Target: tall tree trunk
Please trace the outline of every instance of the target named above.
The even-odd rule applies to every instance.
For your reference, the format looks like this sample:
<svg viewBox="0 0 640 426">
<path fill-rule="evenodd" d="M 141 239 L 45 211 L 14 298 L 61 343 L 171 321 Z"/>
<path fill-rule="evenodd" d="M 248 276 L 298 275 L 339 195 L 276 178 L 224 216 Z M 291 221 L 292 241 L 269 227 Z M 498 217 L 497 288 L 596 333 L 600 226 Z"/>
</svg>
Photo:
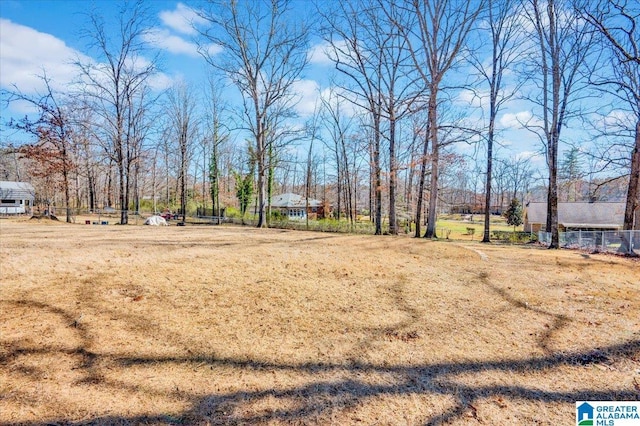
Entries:
<svg viewBox="0 0 640 426">
<path fill-rule="evenodd" d="M 439 144 L 438 139 L 437 104 L 437 86 L 432 84 L 428 106 L 428 110 L 429 132 L 431 140 L 431 169 L 430 184 L 429 205 L 427 229 L 424 238 L 437 238 L 436 229 L 437 212 L 438 186 Z"/>
<path fill-rule="evenodd" d="M 340 158 L 340 153 L 336 145 L 336 176 L 337 174 L 336 183 L 336 194 L 337 198 L 336 211 L 336 217 L 339 222 L 341 217 L 342 203 L 341 205 L 342 195 L 342 170 Z"/>
<path fill-rule="evenodd" d="M 266 227 L 267 225 L 265 215 L 266 210 L 266 206 L 267 192 L 266 194 L 267 167 L 265 167 L 264 154 L 264 149 L 261 149 L 258 156 L 262 158 L 258 160 L 258 175 L 257 177 L 258 195 L 257 199 L 258 203 L 257 207 L 258 211 L 258 222 L 256 226 L 259 228 Z"/>
<path fill-rule="evenodd" d="M 313 139 L 311 139 L 307 159 L 306 181 L 305 188 L 305 213 L 306 229 L 309 230 L 309 201 L 311 193 L 312 164 L 313 143 Z"/>
<path fill-rule="evenodd" d="M 421 218 L 424 195 L 428 154 L 429 150 L 429 143 L 430 137 L 429 126 L 427 126 L 424 139 L 423 148 L 420 164 L 420 168 L 419 187 L 417 195 L 416 208 L 416 221 L 415 237 L 418 238 L 421 236 Z"/>
<path fill-rule="evenodd" d="M 632 231 L 636 222 L 640 223 L 640 211 L 639 207 L 640 191 L 640 120 L 638 120 L 635 129 L 635 145 L 632 151 L 631 158 L 631 168 L 626 200 L 623 230 L 628 231 Z M 633 238 L 627 235 L 623 235 L 621 247 L 619 251 L 626 254 L 637 256 L 632 247 Z M 640 232 L 637 228 L 635 232 Z"/>
<path fill-rule="evenodd" d="M 348 218 L 352 227 L 354 223 L 354 218 L 355 212 L 353 204 L 354 203 L 353 196 L 353 186 L 351 173 L 349 169 L 348 159 L 345 145 L 343 140 L 342 148 L 343 150 L 342 156 L 344 164 L 343 167 L 345 177 L 344 181 L 345 189 L 346 187 L 345 198 L 346 207 L 348 214 Z"/>
<path fill-rule="evenodd" d="M 485 184 L 485 203 L 484 226 L 483 238 L 481 242 L 486 243 L 490 242 L 490 228 L 491 206 L 491 187 L 492 181 L 491 174 L 492 176 L 493 153 L 493 146 L 492 123 L 490 125 L 487 154 L 487 174 Z"/>
<path fill-rule="evenodd" d="M 180 191 L 180 207 L 181 221 L 185 223 L 186 215 L 186 190 L 185 167 L 186 166 L 182 165 L 180 169 L 179 181 Z M 181 161 L 184 165 L 184 160 Z"/>
<path fill-rule="evenodd" d="M 120 224 L 124 225 L 127 224 L 128 219 L 127 214 L 127 206 L 128 200 L 126 194 L 126 186 L 124 164 L 118 164 L 119 178 L 119 197 L 120 219 Z"/>
<path fill-rule="evenodd" d="M 273 144 L 269 141 L 268 150 L 268 155 L 267 182 L 266 217 L 267 228 L 268 227 L 271 219 L 271 204 L 273 189 L 274 177 L 275 165 L 275 161 L 273 149 Z M 295 173 L 294 178 L 295 180 Z"/>
<path fill-rule="evenodd" d="M 111 164 L 110 162 L 108 169 L 107 175 L 106 196 L 107 206 L 112 207 L 113 205 L 112 192 L 113 194 L 113 169 Z"/>
<path fill-rule="evenodd" d="M 62 160 L 65 164 L 63 167 L 63 179 L 64 191 L 66 210 L 66 222 L 71 224 L 71 216 L 70 197 L 68 171 L 66 164 L 66 160 Z"/>
<path fill-rule="evenodd" d="M 89 206 L 90 212 L 94 212 L 94 211 L 96 207 L 96 185 L 92 170 L 88 170 L 88 174 L 87 175 L 88 179 L 89 201 Z"/>
<path fill-rule="evenodd" d="M 634 226 L 634 213 L 640 216 L 640 212 L 635 212 L 638 208 L 638 199 L 640 188 L 640 120 L 638 120 L 635 127 L 635 145 L 631 154 L 631 169 L 627 193 L 623 229 L 626 230 L 633 230 Z"/>
<path fill-rule="evenodd" d="M 139 186 L 140 172 L 140 168 L 139 161 L 136 161 L 134 168 L 134 181 L 133 185 L 134 207 L 134 214 L 139 216 L 140 206 L 140 190 Z"/>
<path fill-rule="evenodd" d="M 391 113 L 389 119 L 389 165 L 390 169 L 389 184 L 389 233 L 392 235 L 398 235 L 397 223 L 396 206 L 397 169 L 396 152 L 396 120 L 393 114 L 395 106 L 391 105 L 389 109 Z"/>
<path fill-rule="evenodd" d="M 550 228 L 551 236 L 550 250 L 559 248 L 558 209 L 558 187 L 557 182 L 558 160 L 558 152 L 561 122 L 560 109 L 560 96 L 562 79 L 560 67 L 560 51 L 561 47 L 559 44 L 555 17 L 555 5 L 553 0 L 547 5 L 549 20 L 549 48 L 552 60 L 551 68 L 552 78 L 552 123 L 551 134 L 549 140 L 549 183 L 548 206 L 548 215 L 547 224 Z"/>
<path fill-rule="evenodd" d="M 254 106 L 256 113 L 255 119 L 256 131 L 256 151 L 255 153 L 258 170 L 257 183 L 258 188 L 257 193 L 257 199 L 258 221 L 256 226 L 260 228 L 268 226 L 265 218 L 266 208 L 268 175 L 267 175 L 268 171 L 266 145 L 266 137 L 265 133 L 267 129 L 265 127 L 263 118 L 258 112 L 260 109 L 257 96 L 254 99 Z"/>
<path fill-rule="evenodd" d="M 380 126 L 380 113 L 374 113 L 374 149 L 373 153 L 374 167 L 375 202 L 375 235 L 382 235 L 382 183 L 381 178 L 380 155 L 380 145 L 381 141 Z"/>
</svg>

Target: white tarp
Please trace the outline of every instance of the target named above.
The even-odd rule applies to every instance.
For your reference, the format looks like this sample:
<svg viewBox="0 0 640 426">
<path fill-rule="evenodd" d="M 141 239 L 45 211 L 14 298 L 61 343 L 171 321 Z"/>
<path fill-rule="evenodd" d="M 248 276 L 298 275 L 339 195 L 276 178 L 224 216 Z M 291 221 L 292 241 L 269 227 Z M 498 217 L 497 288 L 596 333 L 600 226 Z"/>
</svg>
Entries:
<svg viewBox="0 0 640 426">
<path fill-rule="evenodd" d="M 145 220 L 144 225 L 163 226 L 168 226 L 167 222 L 166 221 L 163 217 L 159 216 L 151 216 Z"/>
</svg>

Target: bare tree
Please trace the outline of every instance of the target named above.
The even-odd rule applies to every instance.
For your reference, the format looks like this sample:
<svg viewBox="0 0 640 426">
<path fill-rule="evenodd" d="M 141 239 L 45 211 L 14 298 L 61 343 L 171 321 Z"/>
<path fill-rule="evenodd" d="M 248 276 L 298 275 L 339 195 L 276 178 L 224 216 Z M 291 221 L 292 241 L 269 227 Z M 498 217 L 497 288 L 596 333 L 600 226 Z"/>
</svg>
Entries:
<svg viewBox="0 0 640 426">
<path fill-rule="evenodd" d="M 74 103 L 73 118 L 74 131 L 72 135 L 74 143 L 77 148 L 78 162 L 78 173 L 84 179 L 86 186 L 87 206 L 92 213 L 97 208 L 98 178 L 100 159 L 97 150 L 96 138 L 92 132 L 92 110 L 87 107 L 87 103 L 82 99 Z"/>
<path fill-rule="evenodd" d="M 284 164 L 292 162 L 295 172 L 299 164 L 297 156 L 297 153 L 293 159 L 286 157 L 294 157 L 286 154 L 286 147 L 294 145 L 307 138 L 309 129 L 305 126 L 299 128 L 298 124 L 290 120 L 296 116 L 286 103 L 279 103 L 272 108 L 272 113 L 266 121 L 266 128 L 269 130 L 265 136 L 267 149 L 267 182 L 266 186 L 267 198 L 267 211 L 266 220 L 268 225 L 271 218 L 271 202 L 272 196 L 277 184 L 276 179 L 277 170 Z M 298 174 L 294 173 L 294 180 Z"/>
<path fill-rule="evenodd" d="M 150 87 L 146 86 L 137 91 L 129 91 L 127 97 L 128 110 L 126 139 L 130 141 L 127 153 L 128 160 L 131 166 L 129 172 L 133 176 L 128 179 L 130 183 L 134 206 L 133 207 L 135 214 L 138 214 L 140 207 L 140 184 L 144 158 L 145 158 L 145 142 L 149 139 L 149 135 L 155 121 L 150 113 L 151 105 L 156 101 L 151 95 Z"/>
<path fill-rule="evenodd" d="M 470 32 L 484 6 L 484 1 L 460 0 L 435 0 L 431 1 L 405 0 L 400 6 L 416 18 L 417 24 L 408 26 L 401 22 L 395 23 L 405 37 L 416 69 L 427 89 L 428 135 L 424 141 L 424 162 L 430 144 L 430 184 L 428 222 L 425 238 L 436 238 L 436 228 L 438 189 L 438 169 L 440 157 L 442 122 L 438 115 L 441 92 L 445 75 L 457 64 Z M 426 172 L 426 163 L 420 172 L 423 177 Z"/>
<path fill-rule="evenodd" d="M 208 23 L 208 27 L 200 31 L 203 42 L 200 46 L 201 54 L 213 68 L 226 74 L 242 94 L 243 104 L 243 121 L 254 140 L 254 148 L 257 166 L 258 218 L 257 227 L 266 226 L 266 211 L 269 162 L 269 133 L 273 131 L 269 126 L 273 114 L 289 113 L 295 101 L 291 93 L 292 85 L 300 76 L 307 63 L 307 50 L 309 30 L 305 23 L 294 22 L 290 0 L 216 1 L 208 1 L 209 7 L 198 13 Z M 219 56 L 209 48 L 212 43 L 224 49 Z"/>
<path fill-rule="evenodd" d="M 372 20 L 371 30 L 376 32 L 381 49 L 381 62 L 382 116 L 387 121 L 388 131 L 383 133 L 389 145 L 389 234 L 398 235 L 397 204 L 397 194 L 399 167 L 398 157 L 399 147 L 398 135 L 400 121 L 413 112 L 414 106 L 422 96 L 424 90 L 418 88 L 415 84 L 419 77 L 413 66 L 410 53 L 407 47 L 407 39 L 403 36 L 396 23 L 403 22 L 407 25 L 415 25 L 406 9 L 396 7 L 383 0 L 378 0 L 381 11 L 386 19 Z"/>
<path fill-rule="evenodd" d="M 520 8 L 521 2 L 517 0 L 488 0 L 483 28 L 490 36 L 488 40 L 491 46 L 489 63 L 476 52 L 471 56 L 473 65 L 480 75 L 483 82 L 489 89 L 488 121 L 486 138 L 487 150 L 485 185 L 485 199 L 484 232 L 482 242 L 490 242 L 490 226 L 493 158 L 496 133 L 495 125 L 497 116 L 502 106 L 512 98 L 518 90 L 520 85 L 513 85 L 510 90 L 505 90 L 505 73 L 511 70 L 520 55 L 520 50 L 524 34 L 521 25 Z M 485 53 L 484 48 L 479 51 Z M 486 40 L 482 36 L 480 40 Z"/>
<path fill-rule="evenodd" d="M 378 15 L 372 1 L 361 0 L 357 2 L 345 2 L 339 3 L 338 9 L 323 13 L 326 26 L 323 30 L 324 39 L 329 43 L 329 54 L 339 72 L 345 76 L 350 84 L 343 85 L 346 100 L 365 110 L 370 116 L 370 138 L 372 211 L 376 235 L 382 235 L 382 188 L 380 155 L 382 134 L 381 126 L 383 105 L 382 80 L 383 45 L 379 41 L 384 35 L 373 29 L 371 23 L 377 19 Z"/>
<path fill-rule="evenodd" d="M 139 145 L 142 141 L 141 120 L 145 114 L 146 104 L 143 100 L 148 90 L 149 79 L 156 70 L 156 58 L 149 59 L 142 57 L 146 50 L 143 37 L 147 28 L 147 14 L 142 0 L 132 3 L 125 3 L 119 13 L 114 32 L 97 12 L 89 14 L 89 25 L 83 34 L 89 41 L 89 48 L 95 52 L 99 63 L 90 63 L 76 62 L 85 84 L 84 93 L 89 100 L 98 120 L 95 124 L 99 129 L 95 132 L 100 135 L 105 145 L 105 150 L 117 168 L 118 180 L 118 195 L 121 224 L 127 224 L 132 178 L 132 171 L 141 152 Z"/>
<path fill-rule="evenodd" d="M 45 72 L 41 78 L 45 87 L 44 95 L 29 96 L 22 93 L 17 89 L 12 92 L 7 92 L 7 102 L 22 101 L 31 104 L 39 111 L 37 117 L 34 121 L 26 116 L 22 119 L 17 121 L 12 119 L 8 124 L 8 126 L 28 133 L 36 137 L 37 141 L 32 144 L 27 144 L 19 148 L 20 153 L 36 162 L 38 169 L 35 174 L 48 177 L 60 176 L 66 211 L 66 223 L 71 221 L 70 174 L 76 166 L 73 154 L 73 128 L 69 107 L 70 103 L 65 104 L 62 96 L 53 92 L 50 81 Z"/>
<path fill-rule="evenodd" d="M 525 155 L 516 155 L 504 160 L 507 172 L 506 176 L 511 193 L 507 195 L 509 200 L 518 199 L 523 200 L 526 190 L 532 178 L 533 172 L 531 165 L 531 156 Z"/>
<path fill-rule="evenodd" d="M 389 208 L 389 233 L 398 234 L 396 211 L 398 179 L 398 132 L 399 122 L 409 113 L 412 103 L 417 99 L 419 91 L 414 84 L 415 77 L 410 74 L 415 73 L 406 44 L 406 38 L 402 36 L 396 22 L 412 25 L 409 18 L 401 15 L 410 15 L 405 9 L 396 8 L 394 4 L 377 0 L 361 0 L 357 2 L 341 3 L 338 11 L 330 11 L 324 15 L 328 25 L 323 34 L 330 46 L 330 55 L 340 73 L 347 77 L 348 84 L 344 85 L 345 97 L 360 108 L 368 112 L 371 118 L 373 186 L 376 234 L 382 234 L 382 211 L 381 144 L 384 138 L 388 143 Z"/>
<path fill-rule="evenodd" d="M 353 118 L 346 115 L 344 111 L 343 99 L 332 91 L 330 91 L 328 96 L 322 98 L 322 105 L 321 114 L 322 122 L 328 134 L 328 138 L 321 139 L 328 150 L 333 154 L 336 167 L 337 202 L 336 208 L 339 215 L 342 208 L 341 200 L 343 200 L 342 193 L 344 192 L 346 196 L 344 199 L 346 216 L 352 225 L 354 220 L 352 173 L 348 153 L 349 138 L 352 126 Z M 346 186 L 343 191 L 342 185 Z"/>
<path fill-rule="evenodd" d="M 639 7 L 636 1 L 624 0 L 601 0 L 590 9 L 587 8 L 581 9 L 589 23 L 604 35 L 611 45 L 615 52 L 621 56 L 618 59 L 622 62 L 631 62 L 640 63 L 640 43 L 638 37 L 640 30 L 638 26 L 638 20 L 640 16 Z"/>
<path fill-rule="evenodd" d="M 208 109 L 205 128 L 207 134 L 204 139 L 211 141 L 210 154 L 204 158 L 206 160 L 208 156 L 208 168 L 203 166 L 203 170 L 208 170 L 209 190 L 212 202 L 212 215 L 218 217 L 218 223 L 220 223 L 221 210 L 220 197 L 221 163 L 221 153 L 223 146 L 228 141 L 228 133 L 226 128 L 223 124 L 223 115 L 226 110 L 226 104 L 223 102 L 221 94 L 222 89 L 214 80 L 212 75 L 210 78 L 208 104 Z"/>
<path fill-rule="evenodd" d="M 312 187 L 313 169 L 314 143 L 319 137 L 319 132 L 320 128 L 318 122 L 321 116 L 320 113 L 321 103 L 316 102 L 313 113 L 310 119 L 306 124 L 306 131 L 309 142 L 306 165 L 305 188 L 305 214 L 306 228 L 309 229 L 309 215 L 311 191 Z"/>
<path fill-rule="evenodd" d="M 616 99 L 616 103 L 629 112 L 633 118 L 630 123 L 621 123 L 629 138 L 634 140 L 631 150 L 630 170 L 626 201 L 623 229 L 628 230 L 634 229 L 634 215 L 640 216 L 637 211 L 640 207 L 640 4 L 632 1 L 614 0 L 602 0 L 589 9 L 583 9 L 583 14 L 591 25 L 595 27 L 606 39 L 610 54 L 611 76 L 597 78 L 596 84 L 600 87 L 610 87 L 609 93 Z"/>
<path fill-rule="evenodd" d="M 423 204 L 427 173 L 427 167 L 429 155 L 429 136 L 430 134 L 428 125 L 429 123 L 428 119 L 421 123 L 423 118 L 421 113 L 413 116 L 413 129 L 412 133 L 415 145 L 422 148 L 421 152 L 417 155 L 418 160 L 415 165 L 419 165 L 418 188 L 416 200 L 415 219 L 415 237 L 418 238 L 421 236 L 421 225 Z"/>
<path fill-rule="evenodd" d="M 503 213 L 505 204 L 505 198 L 508 198 L 507 189 L 509 185 L 510 171 L 510 165 L 508 160 L 499 157 L 495 159 L 497 163 L 492 169 L 492 180 L 496 185 L 494 193 L 494 202 L 500 215 Z"/>
<path fill-rule="evenodd" d="M 178 185 L 180 196 L 180 210 L 183 223 L 186 219 L 187 195 L 187 178 L 192 150 L 197 133 L 197 124 L 195 116 L 196 103 L 197 101 L 193 92 L 189 87 L 184 84 L 180 84 L 173 87 L 168 93 L 168 116 L 170 129 L 169 133 L 171 137 L 175 141 L 178 154 L 179 167 L 178 178 Z"/>
<path fill-rule="evenodd" d="M 535 96 L 529 99 L 541 109 L 540 124 L 528 123 L 527 127 L 538 135 L 545 149 L 549 173 L 548 179 L 547 214 L 546 231 L 551 233 L 551 242 L 548 248 L 559 249 L 558 214 L 558 156 L 561 131 L 578 111 L 571 105 L 575 101 L 586 96 L 585 91 L 588 80 L 588 68 L 591 64 L 589 58 L 593 53 L 595 38 L 593 34 L 575 10 L 577 0 L 530 0 L 529 6 L 524 9 L 533 26 L 538 52 L 531 57 L 532 73 L 528 76 L 536 81 Z"/>
</svg>

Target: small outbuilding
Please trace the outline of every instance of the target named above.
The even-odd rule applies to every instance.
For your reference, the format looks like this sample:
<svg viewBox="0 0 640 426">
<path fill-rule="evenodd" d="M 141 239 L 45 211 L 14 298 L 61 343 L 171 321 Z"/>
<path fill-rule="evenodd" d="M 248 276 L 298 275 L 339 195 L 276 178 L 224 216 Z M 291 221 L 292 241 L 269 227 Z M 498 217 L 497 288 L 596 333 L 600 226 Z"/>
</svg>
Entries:
<svg viewBox="0 0 640 426">
<path fill-rule="evenodd" d="M 625 207 L 625 203 L 607 202 L 572 202 L 570 203 L 558 203 L 558 227 L 561 232 L 567 231 L 588 230 L 619 230 L 623 228 Z M 525 206 L 524 217 L 524 228 L 525 232 L 532 232 L 536 233 L 541 230 L 545 229 L 547 216 L 547 203 L 531 202 Z"/>
<path fill-rule="evenodd" d="M 35 198 L 35 189 L 30 183 L 22 182 L 0 181 L 0 214 L 10 215 L 31 213 Z"/>
</svg>

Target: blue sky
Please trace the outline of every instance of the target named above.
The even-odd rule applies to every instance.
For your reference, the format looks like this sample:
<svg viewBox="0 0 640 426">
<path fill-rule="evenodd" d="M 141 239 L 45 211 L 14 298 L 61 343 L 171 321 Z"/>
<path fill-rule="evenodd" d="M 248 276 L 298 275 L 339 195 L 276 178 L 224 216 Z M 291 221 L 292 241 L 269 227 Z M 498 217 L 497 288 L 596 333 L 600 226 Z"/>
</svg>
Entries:
<svg viewBox="0 0 640 426">
<path fill-rule="evenodd" d="M 82 28 L 86 26 L 86 14 L 94 8 L 109 20 L 117 17 L 120 1 L 99 1 L 0 0 L 0 88 L 11 89 L 14 83 L 25 94 L 35 94 L 42 85 L 37 76 L 45 70 L 57 90 L 64 90 L 74 78 L 76 71 L 71 62 L 77 57 L 92 60 L 86 53 L 87 40 L 80 38 Z M 152 24 L 153 36 L 148 39 L 149 47 L 162 51 L 161 71 L 152 81 L 157 90 L 167 88 L 175 81 L 183 80 L 197 87 L 203 87 L 207 77 L 207 64 L 197 53 L 193 38 L 196 34 L 190 23 L 197 18 L 192 9 L 184 3 L 165 0 L 154 0 L 146 3 L 154 20 Z M 318 94 L 329 91 L 329 76 L 333 67 L 322 52 L 322 42 L 316 38 L 310 47 L 310 65 L 304 76 L 295 87 L 301 99 L 296 109 L 303 118 L 312 112 Z M 526 130 L 519 129 L 518 119 L 525 120 L 531 116 L 530 108 L 522 102 L 513 101 L 499 116 L 499 124 L 505 131 L 505 143 L 508 147 L 504 154 L 519 155 L 530 155 L 541 149 L 537 137 Z M 2 107 L 2 122 L 6 122 L 10 117 L 23 115 L 30 111 L 25 105 L 13 104 L 8 108 Z M 455 101 L 464 106 L 472 118 L 470 106 L 480 106 L 480 102 L 463 91 Z M 314 7 L 311 1 L 299 0 L 294 5 L 302 13 L 311 13 Z M 545 164 L 542 156 L 538 155 L 532 158 L 537 168 Z M 463 144 L 457 150 L 471 152 L 474 148 Z"/>
<path fill-rule="evenodd" d="M 81 38 L 81 30 L 87 26 L 86 14 L 94 8 L 108 20 L 117 17 L 120 2 L 113 1 L 73 1 L 29 0 L 25 1 L 3 0 L 0 4 L 0 35 L 2 39 L 0 53 L 0 65 L 3 71 L 0 80 L 1 88 L 6 88 L 15 83 L 22 92 L 31 93 L 38 87 L 37 75 L 42 74 L 42 67 L 60 89 L 73 78 L 74 68 L 70 63 L 77 55 L 84 56 L 88 40 Z M 160 88 L 170 85 L 173 80 L 202 81 L 206 67 L 201 57 L 197 54 L 196 47 L 192 40 L 194 33 L 188 22 L 193 16 L 187 7 L 174 1 L 153 1 L 148 3 L 152 16 L 156 22 L 152 22 L 156 40 L 149 40 L 149 47 L 158 47 L 163 51 L 161 73 L 157 76 L 155 84 Z"/>
<path fill-rule="evenodd" d="M 0 0 L 0 88 L 11 89 L 14 84 L 24 93 L 32 94 L 41 86 L 38 76 L 45 70 L 56 89 L 62 89 L 72 80 L 75 71 L 71 63 L 77 55 L 86 58 L 88 40 L 82 38 L 81 33 L 87 22 L 86 14 L 95 9 L 108 20 L 117 17 L 120 1 L 106 1 Z M 180 79 L 196 85 L 206 82 L 208 66 L 198 53 L 193 39 L 197 35 L 190 22 L 199 20 L 192 9 L 184 3 L 173 1 L 155 0 L 144 3 L 149 7 L 152 27 L 147 41 L 150 47 L 161 50 L 160 72 L 153 82 L 157 89 L 165 88 Z M 316 55 L 307 73 L 317 75 L 315 80 L 304 79 L 296 86 L 303 96 L 309 95 L 323 83 L 316 80 L 328 74 L 321 69 L 331 66 Z M 304 0 L 293 3 L 303 13 L 308 13 L 312 4 Z M 4 115 L 22 111 L 19 106 L 12 106 L 9 111 L 4 111 Z M 303 99 L 302 112 L 309 110 L 308 99 Z"/>
</svg>

